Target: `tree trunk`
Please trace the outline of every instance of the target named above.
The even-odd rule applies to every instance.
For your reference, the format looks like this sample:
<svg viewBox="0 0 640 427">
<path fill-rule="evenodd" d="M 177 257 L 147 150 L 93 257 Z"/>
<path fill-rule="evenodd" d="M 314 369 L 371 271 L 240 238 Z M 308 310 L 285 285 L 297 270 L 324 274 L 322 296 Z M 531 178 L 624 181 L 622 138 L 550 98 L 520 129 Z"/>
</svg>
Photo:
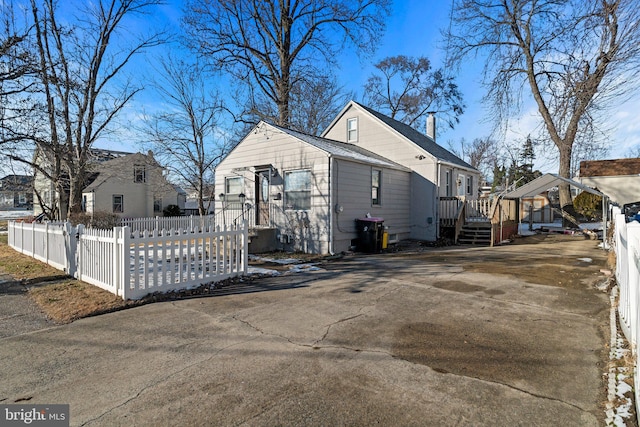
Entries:
<svg viewBox="0 0 640 427">
<path fill-rule="evenodd" d="M 564 140 L 558 147 L 560 156 L 559 171 L 559 176 L 570 179 L 571 169 L 572 144 L 566 143 Z M 573 218 L 577 216 L 573 205 L 570 186 L 568 183 L 563 183 L 559 185 L 559 197 L 561 210 Z M 576 225 L 567 217 L 563 216 L 563 227 L 575 227 Z"/>
</svg>

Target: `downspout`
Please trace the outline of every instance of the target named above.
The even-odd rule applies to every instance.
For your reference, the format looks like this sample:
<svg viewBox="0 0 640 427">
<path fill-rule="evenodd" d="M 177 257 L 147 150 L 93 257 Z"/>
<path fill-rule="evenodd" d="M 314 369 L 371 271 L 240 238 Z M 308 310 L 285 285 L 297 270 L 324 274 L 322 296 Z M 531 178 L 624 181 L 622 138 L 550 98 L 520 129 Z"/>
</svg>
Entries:
<svg viewBox="0 0 640 427">
<path fill-rule="evenodd" d="M 330 255 L 334 255 L 333 242 L 333 237 L 334 219 L 333 196 L 333 188 L 332 173 L 331 175 L 333 159 L 332 154 L 328 154 L 328 176 L 329 198 L 329 245 L 328 249 Z"/>
<path fill-rule="evenodd" d="M 435 182 L 436 182 L 436 190 L 437 194 L 436 201 L 437 204 L 436 209 L 436 216 L 435 220 L 436 224 L 436 240 L 440 239 L 440 203 L 439 198 L 441 187 L 441 161 L 439 158 L 437 161 L 436 174 L 437 174 Z"/>
</svg>

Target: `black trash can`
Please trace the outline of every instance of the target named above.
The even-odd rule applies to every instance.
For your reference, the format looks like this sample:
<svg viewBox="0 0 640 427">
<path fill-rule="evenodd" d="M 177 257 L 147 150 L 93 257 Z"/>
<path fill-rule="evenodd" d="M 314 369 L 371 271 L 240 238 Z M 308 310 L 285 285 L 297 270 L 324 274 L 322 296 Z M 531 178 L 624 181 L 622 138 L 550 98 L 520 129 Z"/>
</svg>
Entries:
<svg viewBox="0 0 640 427">
<path fill-rule="evenodd" d="M 357 249 L 361 252 L 372 253 L 376 253 L 382 251 L 382 245 L 384 229 L 383 223 L 385 219 L 377 217 L 371 217 L 369 218 L 364 218 L 356 219 L 356 228 L 358 239 Z"/>
</svg>

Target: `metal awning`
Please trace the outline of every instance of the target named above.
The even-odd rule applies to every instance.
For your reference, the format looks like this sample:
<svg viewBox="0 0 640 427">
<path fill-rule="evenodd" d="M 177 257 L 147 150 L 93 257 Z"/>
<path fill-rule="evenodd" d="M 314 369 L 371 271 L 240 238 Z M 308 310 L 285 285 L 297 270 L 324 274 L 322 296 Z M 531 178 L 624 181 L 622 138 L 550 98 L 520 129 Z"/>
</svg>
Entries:
<svg viewBox="0 0 640 427">
<path fill-rule="evenodd" d="M 565 183 L 584 191 L 600 196 L 604 199 L 606 195 L 597 190 L 582 184 L 582 183 L 550 173 L 546 173 L 530 182 L 508 193 L 504 194 L 503 198 L 508 199 L 519 199 L 525 197 L 531 197 L 544 192 L 560 184 Z"/>
</svg>

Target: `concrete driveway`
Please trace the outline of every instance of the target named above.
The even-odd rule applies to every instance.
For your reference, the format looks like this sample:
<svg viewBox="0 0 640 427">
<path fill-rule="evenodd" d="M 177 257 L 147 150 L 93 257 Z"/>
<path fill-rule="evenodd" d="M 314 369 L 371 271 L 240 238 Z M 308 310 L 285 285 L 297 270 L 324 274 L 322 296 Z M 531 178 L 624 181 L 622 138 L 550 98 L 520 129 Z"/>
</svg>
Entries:
<svg viewBox="0 0 640 427">
<path fill-rule="evenodd" d="M 0 339 L 0 403 L 70 403 L 71 425 L 104 426 L 130 425 L 176 426 L 256 425 L 365 426 L 376 425 L 589 426 L 603 425 L 605 344 L 608 340 L 608 296 L 592 287 L 601 277 L 606 253 L 596 248 L 596 242 L 579 238 L 551 236 L 532 245 L 512 245 L 495 248 L 445 248 L 370 256 L 351 256 L 324 265 L 321 271 L 255 280 L 221 290 L 217 296 L 153 304 L 7 338 Z"/>
</svg>

